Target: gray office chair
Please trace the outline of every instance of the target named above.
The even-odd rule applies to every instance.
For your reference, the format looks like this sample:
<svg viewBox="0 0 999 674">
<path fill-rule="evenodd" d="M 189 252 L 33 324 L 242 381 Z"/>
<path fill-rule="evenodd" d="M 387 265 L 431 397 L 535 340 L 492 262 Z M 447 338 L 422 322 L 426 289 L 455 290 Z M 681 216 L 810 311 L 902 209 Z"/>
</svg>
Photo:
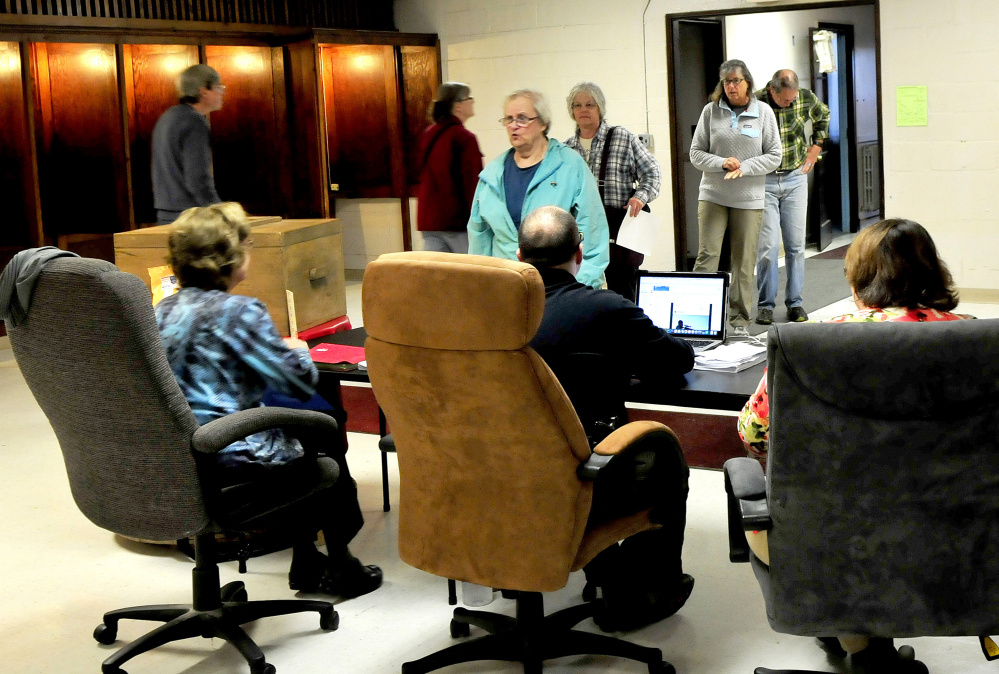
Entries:
<svg viewBox="0 0 999 674">
<path fill-rule="evenodd" d="M 767 476 L 754 459 L 732 459 L 724 465 L 732 562 L 750 561 L 762 588 L 771 627 L 781 633 L 816 636 L 854 634 L 882 637 L 985 635 L 999 633 L 999 474 L 999 320 L 917 323 L 775 325 L 769 330 L 768 381 L 771 426 Z M 768 530 L 770 563 L 767 567 L 748 549 L 744 530 Z M 773 674 L 774 670 L 759 668 L 756 674 Z"/>
<path fill-rule="evenodd" d="M 193 606 L 171 605 L 141 606 L 107 612 L 94 634 L 98 642 L 109 645 L 116 640 L 118 621 L 124 618 L 166 623 L 117 651 L 102 664 L 103 674 L 122 673 L 121 666 L 132 657 L 172 641 L 193 637 L 219 637 L 233 644 L 249 663 L 253 674 L 273 674 L 275 669 L 239 625 L 262 617 L 309 611 L 318 611 L 322 629 L 336 630 L 339 617 L 330 602 L 297 600 L 248 601 L 243 582 L 235 581 L 221 588 L 214 540 L 217 532 L 252 530 L 278 521 L 316 530 L 310 516 L 313 497 L 336 481 L 340 470 L 333 459 L 317 458 L 315 473 L 303 483 L 265 491 L 254 485 L 218 486 L 215 453 L 237 439 L 267 428 L 282 427 L 296 434 L 310 451 L 340 437 L 335 421 L 323 413 L 267 408 L 246 410 L 200 427 L 169 368 L 156 325 L 149 291 L 139 279 L 106 262 L 81 258 L 62 258 L 49 262 L 39 277 L 25 322 L 8 328 L 15 358 L 32 392 L 53 427 L 63 453 L 73 496 L 81 511 L 95 524 L 115 533 L 139 539 L 172 540 L 195 536 L 195 566 L 193 572 Z"/>
</svg>

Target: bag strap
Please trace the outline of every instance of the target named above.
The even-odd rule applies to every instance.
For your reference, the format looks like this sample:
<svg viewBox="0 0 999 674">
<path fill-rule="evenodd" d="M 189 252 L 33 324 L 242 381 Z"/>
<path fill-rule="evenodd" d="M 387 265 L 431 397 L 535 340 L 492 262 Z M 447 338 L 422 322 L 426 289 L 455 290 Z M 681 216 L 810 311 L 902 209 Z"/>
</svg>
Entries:
<svg viewBox="0 0 999 674">
<path fill-rule="evenodd" d="M 420 168 L 421 174 L 426 165 L 432 150 L 437 141 L 454 125 L 443 125 L 441 129 L 439 129 L 437 133 L 429 142 L 425 150 Z"/>
<path fill-rule="evenodd" d="M 602 203 L 604 202 L 604 183 L 606 174 L 612 136 L 617 126 L 609 127 L 607 135 L 605 138 L 602 150 L 601 164 L 598 181 L 598 189 L 600 198 Z"/>
</svg>

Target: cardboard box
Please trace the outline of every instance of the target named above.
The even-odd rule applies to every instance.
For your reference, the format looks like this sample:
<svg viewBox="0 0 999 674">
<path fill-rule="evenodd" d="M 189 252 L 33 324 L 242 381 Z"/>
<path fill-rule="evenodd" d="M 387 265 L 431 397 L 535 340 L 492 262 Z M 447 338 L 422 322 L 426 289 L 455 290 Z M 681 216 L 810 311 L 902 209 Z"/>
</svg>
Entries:
<svg viewBox="0 0 999 674">
<path fill-rule="evenodd" d="M 234 293 L 256 297 L 264 302 L 281 335 L 290 335 L 286 291 L 294 293 L 298 330 L 304 330 L 346 314 L 345 286 L 342 243 L 342 225 L 334 219 L 303 219 L 283 220 L 279 217 L 251 218 L 253 244 L 248 278 L 234 289 Z M 115 263 L 120 269 L 138 276 L 153 290 L 152 270 L 158 284 L 160 275 L 155 270 L 166 263 L 169 224 L 116 233 L 114 237 Z"/>
</svg>

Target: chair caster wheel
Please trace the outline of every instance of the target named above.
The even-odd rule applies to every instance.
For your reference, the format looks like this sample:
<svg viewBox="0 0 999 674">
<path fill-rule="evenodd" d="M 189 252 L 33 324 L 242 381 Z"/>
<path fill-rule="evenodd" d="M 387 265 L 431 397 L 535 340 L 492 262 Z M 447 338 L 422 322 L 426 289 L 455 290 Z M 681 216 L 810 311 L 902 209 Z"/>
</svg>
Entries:
<svg viewBox="0 0 999 674">
<path fill-rule="evenodd" d="M 112 627 L 102 623 L 94 629 L 93 636 L 96 641 L 102 644 L 107 645 L 113 644 L 116 640 L 117 634 L 117 626 Z"/>
<path fill-rule="evenodd" d="M 470 624 L 460 622 L 454 619 L 450 620 L 450 634 L 452 638 L 458 638 L 470 636 Z"/>
<path fill-rule="evenodd" d="M 222 602 L 246 602 L 248 599 L 248 595 L 245 589 L 245 584 L 241 581 L 234 581 L 227 584 L 221 588 L 220 594 Z"/>
<path fill-rule="evenodd" d="M 276 667 L 269 663 L 265 663 L 258 669 L 253 669 L 251 674 L 276 674 Z"/>
<path fill-rule="evenodd" d="M 320 616 L 320 628 L 326 631 L 334 631 L 338 629 L 340 617 L 338 613 L 331 608 L 329 613 L 322 613 Z"/>
<path fill-rule="evenodd" d="M 582 598 L 584 602 L 591 602 L 595 600 L 597 595 L 597 586 L 592 583 L 588 582 L 584 586 L 582 593 Z"/>
<path fill-rule="evenodd" d="M 524 674 L 541 674 L 543 666 L 542 662 L 538 661 L 531 662 L 524 662 L 523 665 Z"/>
<path fill-rule="evenodd" d="M 649 674 L 676 674 L 676 668 L 667 661 L 659 661 L 655 662 L 649 663 Z"/>
</svg>

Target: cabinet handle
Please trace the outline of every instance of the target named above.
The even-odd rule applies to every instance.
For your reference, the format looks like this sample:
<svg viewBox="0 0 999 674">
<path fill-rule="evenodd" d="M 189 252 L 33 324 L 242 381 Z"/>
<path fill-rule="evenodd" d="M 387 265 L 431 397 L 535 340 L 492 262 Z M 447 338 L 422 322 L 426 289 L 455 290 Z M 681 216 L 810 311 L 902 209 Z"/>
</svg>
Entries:
<svg viewBox="0 0 999 674">
<path fill-rule="evenodd" d="M 327 276 L 329 272 L 328 267 L 323 266 L 319 267 L 313 268 L 309 270 L 309 279 L 312 281 L 321 279 Z"/>
</svg>

